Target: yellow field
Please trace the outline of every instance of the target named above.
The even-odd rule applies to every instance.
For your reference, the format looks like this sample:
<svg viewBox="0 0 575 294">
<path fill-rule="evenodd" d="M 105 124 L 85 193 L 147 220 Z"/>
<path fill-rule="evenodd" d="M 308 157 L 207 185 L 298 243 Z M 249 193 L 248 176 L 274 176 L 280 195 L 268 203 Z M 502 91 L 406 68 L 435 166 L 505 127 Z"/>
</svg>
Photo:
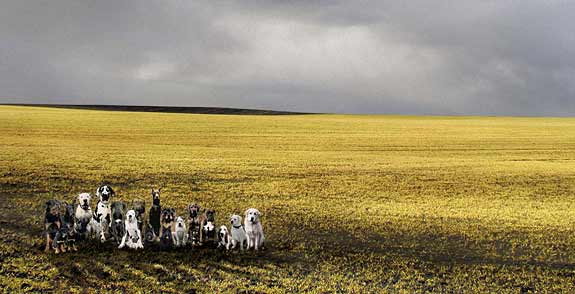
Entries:
<svg viewBox="0 0 575 294">
<path fill-rule="evenodd" d="M 307 291 L 312 292 L 455 292 L 575 292 L 575 118 L 444 117 L 343 115 L 300 115 L 270 116 L 139 113 L 0 106 L 0 184 L 1 200 L 0 229 L 0 286 L 7 292 L 54 290 L 160 291 L 171 292 L 279 292 Z M 224 253 L 213 250 L 135 253 L 113 249 L 112 244 L 87 244 L 77 253 L 56 256 L 42 253 L 43 203 L 52 198 L 71 201 L 79 192 L 93 192 L 102 181 L 109 182 L 123 201 L 141 197 L 150 203 L 149 189 L 162 186 L 162 205 L 175 207 L 183 215 L 185 206 L 193 201 L 216 209 L 218 224 L 226 224 L 230 213 L 240 213 L 252 206 L 262 210 L 268 250 L 258 253 Z"/>
</svg>

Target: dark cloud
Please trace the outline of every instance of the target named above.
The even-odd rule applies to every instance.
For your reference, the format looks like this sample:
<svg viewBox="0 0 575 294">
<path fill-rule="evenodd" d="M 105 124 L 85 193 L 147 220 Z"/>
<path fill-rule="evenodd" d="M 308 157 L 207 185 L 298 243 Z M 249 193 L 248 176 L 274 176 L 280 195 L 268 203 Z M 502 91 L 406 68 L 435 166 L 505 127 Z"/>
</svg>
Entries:
<svg viewBox="0 0 575 294">
<path fill-rule="evenodd" d="M 563 0 L 541 1 L 486 0 L 482 1 L 281 1 L 39 1 L 16 0 L 0 2 L 0 102 L 135 104 L 244 107 L 321 112 L 447 114 L 541 115 L 573 115 L 575 111 L 575 37 L 573 33 L 575 4 Z"/>
</svg>

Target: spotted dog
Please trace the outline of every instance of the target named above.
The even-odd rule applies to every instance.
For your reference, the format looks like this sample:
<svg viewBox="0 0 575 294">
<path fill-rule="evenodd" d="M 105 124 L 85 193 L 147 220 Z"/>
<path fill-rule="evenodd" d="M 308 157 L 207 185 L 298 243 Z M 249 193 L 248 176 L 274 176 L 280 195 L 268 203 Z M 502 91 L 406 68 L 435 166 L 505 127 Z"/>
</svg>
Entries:
<svg viewBox="0 0 575 294">
<path fill-rule="evenodd" d="M 208 242 L 215 242 L 215 210 L 211 209 L 206 209 L 200 217 L 200 222 L 201 228 L 200 232 L 199 241 L 201 245 Z"/>
<path fill-rule="evenodd" d="M 160 233 L 160 247 L 163 249 L 167 249 L 172 248 L 175 243 L 174 237 L 172 233 L 172 229 L 174 225 L 175 213 L 175 209 L 171 208 L 166 208 L 162 210 L 161 222 Z"/>
<path fill-rule="evenodd" d="M 262 248 L 265 239 L 264 237 L 262 225 L 260 219 L 261 214 L 258 209 L 252 208 L 248 208 L 245 213 L 244 226 L 246 232 L 247 238 L 248 249 L 254 248 L 252 249 L 258 250 Z"/>
<path fill-rule="evenodd" d="M 188 207 L 188 234 L 189 240 L 193 245 L 197 245 L 199 242 L 199 238 L 201 229 L 200 216 L 200 206 L 194 203 L 195 204 L 189 204 Z"/>
<path fill-rule="evenodd" d="M 61 219 L 61 203 L 57 200 L 50 200 L 46 202 L 46 210 L 44 219 L 45 227 L 46 240 L 45 251 L 48 253 L 52 248 L 56 254 L 60 253 L 60 246 L 58 243 L 58 238 L 60 237 Z"/>
<path fill-rule="evenodd" d="M 110 200 L 115 194 L 114 190 L 108 185 L 102 185 L 96 190 L 96 194 L 99 199 L 94 212 L 94 217 L 96 224 L 96 233 L 99 237 L 101 242 L 106 242 L 106 237 L 109 233 L 109 229 L 111 222 L 111 215 Z"/>
<path fill-rule="evenodd" d="M 160 189 L 154 190 L 156 189 L 152 189 L 151 193 L 152 195 L 152 206 L 149 213 L 149 217 L 148 220 L 151 227 L 156 238 L 160 238 L 160 234 L 161 220 L 162 210 L 160 202 Z"/>
<path fill-rule="evenodd" d="M 126 213 L 125 228 L 125 233 L 118 248 L 120 249 L 126 246 L 132 249 L 139 249 L 143 248 L 141 233 L 139 229 L 138 230 L 138 225 L 136 217 L 136 213 L 134 210 L 130 210 Z"/>
<path fill-rule="evenodd" d="M 86 239 L 92 236 L 95 232 L 95 222 L 93 216 L 93 212 L 90 205 L 91 197 L 90 193 L 82 193 L 77 196 L 77 206 L 75 212 L 75 223 L 76 231 L 81 239 Z"/>
<path fill-rule="evenodd" d="M 112 203 L 111 208 L 112 221 L 110 227 L 110 233 L 118 245 L 120 244 L 122 239 L 125 234 L 125 227 L 124 218 L 127 207 L 126 203 L 122 201 L 116 201 Z"/>
</svg>

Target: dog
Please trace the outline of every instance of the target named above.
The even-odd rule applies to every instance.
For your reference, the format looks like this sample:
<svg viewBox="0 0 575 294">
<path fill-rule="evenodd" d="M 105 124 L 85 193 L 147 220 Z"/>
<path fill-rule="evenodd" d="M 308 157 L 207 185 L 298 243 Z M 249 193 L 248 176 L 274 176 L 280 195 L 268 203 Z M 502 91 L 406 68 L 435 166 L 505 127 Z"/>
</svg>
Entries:
<svg viewBox="0 0 575 294">
<path fill-rule="evenodd" d="M 75 212 L 75 229 L 81 239 L 86 239 L 91 236 L 95 233 L 95 227 L 94 222 L 93 213 L 90 206 L 91 196 L 89 193 L 82 193 L 77 196 L 77 206 Z"/>
<path fill-rule="evenodd" d="M 120 244 L 122 239 L 125 234 L 125 230 L 124 217 L 127 206 L 125 202 L 121 201 L 117 201 L 112 203 L 112 222 L 110 226 L 110 232 L 112 236 L 118 245 Z"/>
<path fill-rule="evenodd" d="M 61 251 L 64 252 L 67 250 L 70 251 L 77 251 L 76 243 L 77 235 L 75 223 L 75 209 L 73 204 L 64 203 L 65 212 L 61 219 L 60 238 L 58 238 L 58 242 L 61 243 Z"/>
<path fill-rule="evenodd" d="M 200 232 L 199 241 L 202 245 L 208 241 L 214 241 L 215 237 L 215 210 L 211 209 L 206 209 L 199 219 L 201 228 Z"/>
<path fill-rule="evenodd" d="M 219 248 L 223 247 L 227 250 L 229 250 L 231 245 L 231 242 L 230 235 L 226 226 L 225 225 L 221 225 L 218 234 L 218 243 L 217 248 Z"/>
<path fill-rule="evenodd" d="M 153 188 L 151 192 L 152 196 L 152 206 L 149 213 L 149 217 L 148 220 L 152 228 L 153 232 L 158 239 L 160 236 L 161 218 L 162 210 L 160 202 L 160 191 L 161 189 L 156 190 L 154 189 Z"/>
<path fill-rule="evenodd" d="M 189 204 L 188 207 L 188 214 L 189 212 L 188 221 L 188 235 L 190 243 L 194 245 L 197 245 L 199 241 L 199 237 L 201 229 L 200 219 L 200 206 L 196 204 Z"/>
<path fill-rule="evenodd" d="M 139 249 L 143 248 L 141 233 L 138 227 L 136 213 L 134 210 L 130 210 L 126 213 L 125 228 L 125 233 L 118 248 L 120 249 L 126 246 L 132 249 Z"/>
<path fill-rule="evenodd" d="M 172 229 L 174 225 L 175 211 L 173 208 L 166 208 L 162 210 L 161 220 L 160 235 L 160 245 L 162 249 L 167 249 L 172 247 L 175 243 L 174 237 L 172 233 Z"/>
<path fill-rule="evenodd" d="M 57 200 L 50 200 L 46 202 L 46 209 L 44 221 L 45 225 L 46 243 L 45 248 L 45 252 L 48 253 L 52 247 L 56 254 L 60 253 L 60 245 L 58 244 L 58 240 L 60 236 L 60 230 L 62 222 L 61 219 L 61 203 Z"/>
<path fill-rule="evenodd" d="M 175 241 L 175 245 L 176 247 L 185 246 L 188 239 L 188 233 L 186 229 L 186 225 L 184 219 L 181 217 L 177 217 L 175 226 L 175 230 L 173 234 L 174 236 Z"/>
<path fill-rule="evenodd" d="M 154 230 L 150 223 L 148 223 L 145 232 L 145 241 L 144 239 L 146 246 L 153 244 L 158 238 L 154 232 Z"/>
<path fill-rule="evenodd" d="M 253 208 L 248 208 L 245 212 L 244 226 L 247 238 L 248 249 L 254 248 L 252 249 L 258 250 L 262 248 L 265 239 L 262 226 L 260 219 L 261 213 L 257 209 Z"/>
<path fill-rule="evenodd" d="M 244 242 L 247 242 L 247 238 L 246 233 L 243 226 L 242 225 L 242 220 L 241 216 L 237 215 L 233 215 L 230 217 L 231 229 L 231 247 L 235 249 L 239 243 L 240 247 L 240 250 L 243 251 L 244 249 Z"/>
<path fill-rule="evenodd" d="M 102 185 L 96 190 L 96 194 L 99 199 L 94 212 L 94 218 L 96 222 L 96 230 L 99 235 L 101 242 L 105 242 L 111 222 L 111 209 L 109 203 L 110 200 L 115 194 L 114 190 L 108 185 Z"/>
<path fill-rule="evenodd" d="M 144 230 L 145 209 L 145 202 L 144 200 L 136 199 L 137 200 L 132 200 L 132 208 L 136 213 L 136 217 L 138 221 L 138 227 L 144 236 L 145 235 Z"/>
</svg>

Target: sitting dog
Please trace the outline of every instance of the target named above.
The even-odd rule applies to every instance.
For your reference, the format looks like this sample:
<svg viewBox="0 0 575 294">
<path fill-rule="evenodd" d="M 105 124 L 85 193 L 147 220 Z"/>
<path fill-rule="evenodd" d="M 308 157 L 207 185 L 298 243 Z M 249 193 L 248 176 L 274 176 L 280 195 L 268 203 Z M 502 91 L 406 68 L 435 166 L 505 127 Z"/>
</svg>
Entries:
<svg viewBox="0 0 575 294">
<path fill-rule="evenodd" d="M 54 250 L 56 254 L 60 253 L 60 246 L 58 243 L 58 238 L 60 237 L 61 219 L 61 205 L 59 201 L 55 200 L 50 200 L 46 202 L 46 209 L 44 221 L 45 227 L 46 241 L 45 252 L 49 252 L 51 247 Z"/>
<path fill-rule="evenodd" d="M 88 193 L 82 193 L 77 196 L 77 201 L 78 205 L 75 211 L 75 220 L 76 231 L 83 240 L 95 233 L 95 229 L 93 215 L 90 205 L 91 195 Z"/>
<path fill-rule="evenodd" d="M 181 217 L 177 217 L 176 222 L 174 234 L 175 244 L 177 247 L 181 246 L 185 246 L 188 239 L 188 234 L 186 229 L 186 225 L 184 219 Z"/>
<path fill-rule="evenodd" d="M 118 248 L 120 249 L 126 246 L 132 249 L 139 249 L 143 248 L 141 233 L 138 227 L 135 210 L 129 210 L 126 215 L 125 226 L 125 233 Z"/>
<path fill-rule="evenodd" d="M 148 223 L 145 232 L 145 240 L 146 246 L 150 245 L 156 241 L 157 239 L 157 237 L 155 233 L 154 234 L 154 230 L 150 223 Z"/>
<path fill-rule="evenodd" d="M 124 216 L 127 206 L 125 202 L 120 201 L 116 201 L 112 203 L 112 222 L 110 226 L 110 232 L 112 236 L 118 245 L 120 244 L 122 239 L 125 234 Z"/>
<path fill-rule="evenodd" d="M 219 248 L 223 247 L 227 250 L 229 250 L 231 245 L 231 242 L 229 234 L 226 226 L 224 225 L 222 225 L 219 230 L 218 235 L 218 244 L 217 248 Z"/>
<path fill-rule="evenodd" d="M 58 238 L 58 242 L 61 243 L 61 251 L 64 252 L 67 250 L 69 251 L 74 250 L 72 251 L 77 251 L 76 243 L 77 235 L 75 223 L 75 212 L 74 205 L 64 202 L 65 213 L 64 214 L 61 221 L 60 238 Z"/>
<path fill-rule="evenodd" d="M 252 248 L 258 250 L 262 248 L 265 238 L 264 239 L 263 229 L 260 220 L 261 213 L 257 209 L 253 208 L 248 208 L 245 213 L 244 226 L 247 237 L 248 250 Z"/>
<path fill-rule="evenodd" d="M 173 247 L 175 242 L 174 237 L 172 233 L 172 228 L 174 224 L 175 210 L 172 208 L 166 208 L 162 210 L 161 224 L 160 231 L 160 245 L 162 249 L 167 249 Z"/>
<path fill-rule="evenodd" d="M 188 234 L 189 240 L 193 245 L 197 245 L 199 241 L 199 237 L 201 229 L 200 219 L 200 206 L 196 204 L 189 204 L 188 207 L 188 214 L 189 212 L 188 221 Z"/>
<path fill-rule="evenodd" d="M 100 238 L 100 242 L 105 242 L 108 234 L 108 230 L 110 226 L 111 220 L 111 209 L 109 203 L 110 199 L 116 195 L 112 188 L 108 185 L 102 185 L 96 190 L 96 194 L 99 199 L 94 213 L 94 217 L 96 225 L 96 231 Z"/>
<path fill-rule="evenodd" d="M 132 201 L 132 209 L 136 212 L 136 216 L 138 221 L 138 227 L 142 233 L 143 234 L 145 235 L 144 230 L 145 207 L 145 201 L 143 200 L 138 199 Z"/>
<path fill-rule="evenodd" d="M 211 209 L 206 209 L 199 219 L 201 227 L 199 239 L 200 244 L 203 244 L 209 241 L 213 242 L 215 238 L 215 210 Z"/>
<path fill-rule="evenodd" d="M 154 235 L 158 238 L 160 237 L 161 218 L 162 211 L 160 201 L 160 191 L 161 189 L 156 190 L 152 189 L 152 206 L 149 213 L 149 217 L 148 220 L 153 230 Z"/>
<path fill-rule="evenodd" d="M 237 215 L 233 215 L 230 217 L 231 229 L 231 247 L 235 249 L 239 243 L 240 247 L 240 250 L 243 251 L 244 249 L 244 244 L 247 240 L 246 231 L 245 233 L 244 227 L 243 227 L 241 222 L 242 220 L 241 216 Z"/>
</svg>

